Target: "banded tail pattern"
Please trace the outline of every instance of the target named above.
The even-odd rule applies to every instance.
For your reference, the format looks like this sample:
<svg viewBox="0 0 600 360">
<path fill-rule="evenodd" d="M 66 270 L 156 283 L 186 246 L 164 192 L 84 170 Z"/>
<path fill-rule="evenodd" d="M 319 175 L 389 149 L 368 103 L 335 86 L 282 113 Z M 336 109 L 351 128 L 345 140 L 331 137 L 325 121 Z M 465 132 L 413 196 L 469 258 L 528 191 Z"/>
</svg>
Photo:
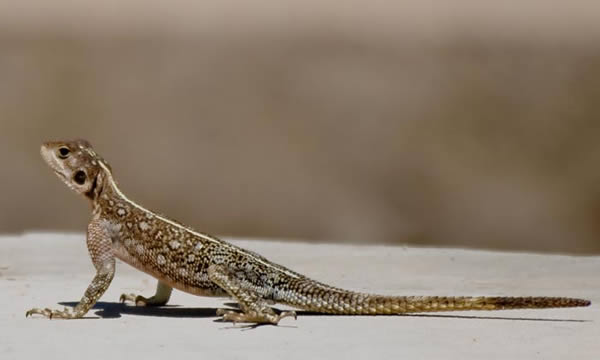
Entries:
<svg viewBox="0 0 600 360">
<path fill-rule="evenodd" d="M 531 309 L 574 307 L 585 307 L 591 304 L 590 300 L 562 297 L 457 297 L 433 296 L 386 296 L 354 292 L 332 287 L 318 283 L 304 283 L 292 291 L 293 295 L 289 293 L 286 303 L 311 311 L 344 315 L 381 315 L 409 313 L 455 311 L 478 310 Z"/>
</svg>

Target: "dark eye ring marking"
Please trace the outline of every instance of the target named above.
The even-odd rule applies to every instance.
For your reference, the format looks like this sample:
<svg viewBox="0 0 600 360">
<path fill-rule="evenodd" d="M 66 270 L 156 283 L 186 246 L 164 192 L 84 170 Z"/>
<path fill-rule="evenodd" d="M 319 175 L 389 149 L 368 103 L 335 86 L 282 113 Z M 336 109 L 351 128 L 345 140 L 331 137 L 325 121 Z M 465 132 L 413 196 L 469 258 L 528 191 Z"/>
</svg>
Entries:
<svg viewBox="0 0 600 360">
<path fill-rule="evenodd" d="M 63 146 L 58 149 L 58 155 L 61 159 L 65 159 L 69 156 L 70 152 L 70 149 L 67 147 Z"/>
<path fill-rule="evenodd" d="M 84 171 L 80 170 L 76 172 L 73 178 L 73 179 L 77 184 L 82 185 L 85 183 L 87 177 Z"/>
</svg>

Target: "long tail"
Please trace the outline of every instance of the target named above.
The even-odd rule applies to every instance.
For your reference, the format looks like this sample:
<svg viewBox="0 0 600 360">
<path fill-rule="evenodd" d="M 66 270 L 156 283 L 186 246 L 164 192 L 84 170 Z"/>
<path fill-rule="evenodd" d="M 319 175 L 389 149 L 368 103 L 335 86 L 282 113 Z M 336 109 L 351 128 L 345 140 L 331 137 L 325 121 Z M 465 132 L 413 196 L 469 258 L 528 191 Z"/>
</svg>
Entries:
<svg viewBox="0 0 600 360">
<path fill-rule="evenodd" d="M 291 301 L 284 301 L 291 305 L 311 311 L 344 315 L 374 315 L 450 311 L 522 309 L 529 308 L 533 309 L 571 307 L 583 307 L 591 305 L 591 301 L 582 299 L 559 297 L 454 297 L 432 296 L 387 296 L 359 293 L 331 287 L 323 284 L 313 284 L 299 288 Z"/>
<path fill-rule="evenodd" d="M 592 303 L 588 300 L 559 297 L 456 297 L 422 296 L 393 297 L 370 295 L 360 301 L 346 307 L 344 302 L 339 306 L 331 308 L 333 313 L 344 314 L 362 314 L 367 315 L 427 312 L 452 311 L 479 310 L 494 310 L 515 309 L 534 308 L 532 309 L 588 306 Z"/>
</svg>

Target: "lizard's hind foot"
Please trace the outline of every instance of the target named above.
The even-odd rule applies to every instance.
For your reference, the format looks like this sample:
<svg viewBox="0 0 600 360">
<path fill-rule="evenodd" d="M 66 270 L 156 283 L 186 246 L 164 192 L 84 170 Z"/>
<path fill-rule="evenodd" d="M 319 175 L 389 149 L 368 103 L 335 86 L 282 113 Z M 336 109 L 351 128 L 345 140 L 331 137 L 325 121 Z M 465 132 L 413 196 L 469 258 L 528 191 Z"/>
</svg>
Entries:
<svg viewBox="0 0 600 360">
<path fill-rule="evenodd" d="M 123 303 L 131 302 L 137 306 L 162 306 L 166 305 L 170 298 L 172 292 L 172 288 L 163 282 L 159 281 L 157 285 L 156 292 L 152 297 L 147 298 L 143 296 L 130 293 L 131 294 L 125 294 L 125 293 L 121 295 L 119 301 Z"/>
<path fill-rule="evenodd" d="M 211 281 L 216 284 L 228 293 L 239 304 L 241 311 L 237 311 L 220 309 L 217 311 L 217 315 L 222 316 L 222 320 L 237 323 L 272 324 L 276 325 L 282 319 L 286 317 L 292 317 L 296 318 L 296 313 L 293 311 L 285 311 L 277 314 L 274 309 L 269 306 L 269 300 L 263 298 L 261 295 L 251 288 L 246 287 L 225 267 L 221 265 L 211 265 L 208 269 L 208 274 Z"/>
<path fill-rule="evenodd" d="M 252 311 L 246 313 L 233 310 L 219 309 L 217 311 L 217 315 L 221 317 L 222 321 L 237 323 L 269 324 L 277 325 L 280 320 L 286 317 L 294 317 L 294 319 L 297 319 L 297 315 L 295 311 L 285 311 L 278 314 L 267 312 L 267 313 Z"/>
<path fill-rule="evenodd" d="M 154 306 L 152 305 L 159 306 L 163 305 L 165 304 L 158 303 L 158 304 L 154 301 L 153 297 L 147 298 L 143 296 L 134 294 L 133 293 L 127 294 L 123 293 L 118 300 L 122 303 L 133 303 L 133 305 L 142 307 L 147 306 Z"/>
</svg>

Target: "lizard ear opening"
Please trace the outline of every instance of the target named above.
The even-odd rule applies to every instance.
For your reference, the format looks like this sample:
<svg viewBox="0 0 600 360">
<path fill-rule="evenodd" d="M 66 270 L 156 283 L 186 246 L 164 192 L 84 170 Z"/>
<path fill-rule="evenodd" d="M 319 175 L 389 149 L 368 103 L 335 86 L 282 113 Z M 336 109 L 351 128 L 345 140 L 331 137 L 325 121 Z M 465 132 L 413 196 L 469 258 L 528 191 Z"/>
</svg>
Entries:
<svg viewBox="0 0 600 360">
<path fill-rule="evenodd" d="M 79 170 L 74 174 L 73 179 L 77 184 L 82 185 L 86 182 L 87 176 L 85 172 L 81 170 Z"/>
</svg>

